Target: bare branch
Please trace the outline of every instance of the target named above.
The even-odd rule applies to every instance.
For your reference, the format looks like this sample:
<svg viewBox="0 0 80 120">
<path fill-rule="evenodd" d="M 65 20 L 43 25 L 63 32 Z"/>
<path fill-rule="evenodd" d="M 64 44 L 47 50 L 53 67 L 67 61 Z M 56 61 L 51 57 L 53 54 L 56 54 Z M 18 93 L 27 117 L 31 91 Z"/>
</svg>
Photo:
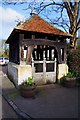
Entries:
<svg viewBox="0 0 80 120">
<path fill-rule="evenodd" d="M 5 5 L 15 5 L 26 4 L 28 2 L 8 2 L 6 1 L 2 3 Z"/>
<path fill-rule="evenodd" d="M 59 21 L 62 17 L 63 13 L 63 9 L 64 9 L 62 6 L 61 13 L 61 14 L 57 21 Z"/>
<path fill-rule="evenodd" d="M 65 32 L 69 33 L 68 32 L 66 28 L 66 26 L 69 27 L 69 26 L 65 24 L 66 25 L 65 27 L 63 22 L 60 22 L 55 20 L 51 20 L 49 17 L 44 14 L 44 15 L 50 22 L 50 24 L 55 25 L 56 25 L 63 28 L 65 31 Z"/>
<path fill-rule="evenodd" d="M 63 6 L 64 8 L 64 5 L 59 3 L 52 2 L 52 3 L 40 6 L 39 5 L 39 10 L 38 14 L 42 11 L 47 7 L 49 6 L 56 5 Z M 37 9 L 37 8 L 36 7 L 36 9 Z"/>
<path fill-rule="evenodd" d="M 70 20 L 72 16 L 73 20 L 74 18 L 74 17 L 72 9 L 68 0 L 65 0 L 67 2 L 64 2 L 65 7 L 68 15 L 69 17 Z M 64 1 L 64 0 L 63 0 L 63 1 Z"/>
</svg>

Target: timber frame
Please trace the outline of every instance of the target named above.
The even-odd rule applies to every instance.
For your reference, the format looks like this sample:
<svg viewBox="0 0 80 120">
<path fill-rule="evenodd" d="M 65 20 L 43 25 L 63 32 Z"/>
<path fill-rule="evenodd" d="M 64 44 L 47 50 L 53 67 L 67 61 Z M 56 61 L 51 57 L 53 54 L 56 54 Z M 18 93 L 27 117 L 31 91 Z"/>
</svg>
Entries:
<svg viewBox="0 0 80 120">
<path fill-rule="evenodd" d="M 42 38 L 38 38 L 38 36 L 36 39 L 36 35 L 34 35 L 38 33 L 31 33 L 23 31 L 18 31 L 13 39 L 10 43 L 9 45 L 10 49 L 10 55 L 9 53 L 10 57 L 9 55 L 10 62 L 14 62 L 15 63 L 20 64 L 23 59 L 23 52 L 22 54 L 24 46 L 27 46 L 29 50 L 30 45 L 31 46 L 34 48 L 36 45 L 40 46 L 38 45 L 43 46 L 43 45 L 47 46 L 54 47 L 56 51 L 56 53 L 55 53 L 58 58 L 56 59 L 58 59 L 58 63 L 66 63 L 66 41 L 65 37 L 55 36 L 49 35 L 49 36 L 45 34 L 42 34 L 44 35 L 40 37 Z M 63 51 L 63 53 L 65 55 L 60 55 L 62 54 L 61 52 L 61 48 Z M 29 37 L 25 38 L 26 35 L 27 37 L 27 33 Z M 30 62 L 30 60 L 29 62 L 27 58 L 27 62 L 26 60 L 27 63 Z M 38 34 L 40 34 L 39 32 Z M 26 57 L 28 58 L 28 56 Z M 52 40 L 53 39 L 55 40 Z"/>
</svg>

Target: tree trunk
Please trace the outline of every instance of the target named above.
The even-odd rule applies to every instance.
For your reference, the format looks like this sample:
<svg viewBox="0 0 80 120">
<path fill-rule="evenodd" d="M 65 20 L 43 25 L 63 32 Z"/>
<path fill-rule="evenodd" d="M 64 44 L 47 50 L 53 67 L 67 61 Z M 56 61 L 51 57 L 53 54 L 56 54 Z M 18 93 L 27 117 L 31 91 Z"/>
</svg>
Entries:
<svg viewBox="0 0 80 120">
<path fill-rule="evenodd" d="M 73 38 L 71 38 L 70 43 L 71 46 L 76 49 L 76 38 L 77 40 L 76 35 L 76 26 L 77 24 L 75 19 L 73 19 L 73 23 L 72 21 L 70 25 L 69 33 L 73 35 Z"/>
<path fill-rule="evenodd" d="M 74 6 L 73 3 L 68 1 L 69 0 L 65 0 L 68 2 L 64 2 L 66 10 L 67 10 L 67 13 L 69 17 L 70 22 L 70 26 L 69 33 L 73 35 L 73 37 L 70 42 L 71 46 L 75 48 L 76 50 L 76 42 L 77 28 L 78 14 L 78 10 L 79 4 L 78 6 L 79 3 L 78 2 L 74 2 Z"/>
</svg>

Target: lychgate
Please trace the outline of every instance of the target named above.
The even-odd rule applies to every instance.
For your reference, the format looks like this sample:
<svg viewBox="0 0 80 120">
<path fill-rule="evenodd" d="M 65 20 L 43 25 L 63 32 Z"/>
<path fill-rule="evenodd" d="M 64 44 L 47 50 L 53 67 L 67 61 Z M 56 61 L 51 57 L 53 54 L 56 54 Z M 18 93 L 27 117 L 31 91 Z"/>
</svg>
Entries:
<svg viewBox="0 0 80 120">
<path fill-rule="evenodd" d="M 6 42 L 7 43 L 9 44 L 9 61 L 10 61 L 8 65 L 8 75 L 10 78 L 16 85 L 17 86 L 23 82 L 23 81 L 29 77 L 33 77 L 33 79 L 36 83 L 37 84 L 43 84 L 59 82 L 61 77 L 64 75 L 66 75 L 68 71 L 67 60 L 67 55 L 66 53 L 67 49 L 66 42 L 66 38 L 70 38 L 73 36 L 70 34 L 68 34 L 54 27 L 35 14 L 33 14 L 30 19 L 24 22 L 19 23 L 14 29 L 8 38 Z"/>
</svg>

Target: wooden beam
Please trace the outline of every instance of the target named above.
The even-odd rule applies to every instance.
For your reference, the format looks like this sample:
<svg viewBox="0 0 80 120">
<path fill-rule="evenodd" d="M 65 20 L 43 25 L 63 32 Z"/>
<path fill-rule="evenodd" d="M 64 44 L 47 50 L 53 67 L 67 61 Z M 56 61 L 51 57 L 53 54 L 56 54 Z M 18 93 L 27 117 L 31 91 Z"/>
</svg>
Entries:
<svg viewBox="0 0 80 120">
<path fill-rule="evenodd" d="M 53 46 L 58 45 L 56 46 L 60 45 L 63 45 L 63 47 L 65 42 L 58 42 L 50 40 L 44 39 L 33 39 L 35 40 L 29 39 L 23 39 L 25 40 L 21 41 L 21 45 L 23 45 L 27 46 L 28 44 L 28 46 L 33 45 L 48 45 Z"/>
</svg>

